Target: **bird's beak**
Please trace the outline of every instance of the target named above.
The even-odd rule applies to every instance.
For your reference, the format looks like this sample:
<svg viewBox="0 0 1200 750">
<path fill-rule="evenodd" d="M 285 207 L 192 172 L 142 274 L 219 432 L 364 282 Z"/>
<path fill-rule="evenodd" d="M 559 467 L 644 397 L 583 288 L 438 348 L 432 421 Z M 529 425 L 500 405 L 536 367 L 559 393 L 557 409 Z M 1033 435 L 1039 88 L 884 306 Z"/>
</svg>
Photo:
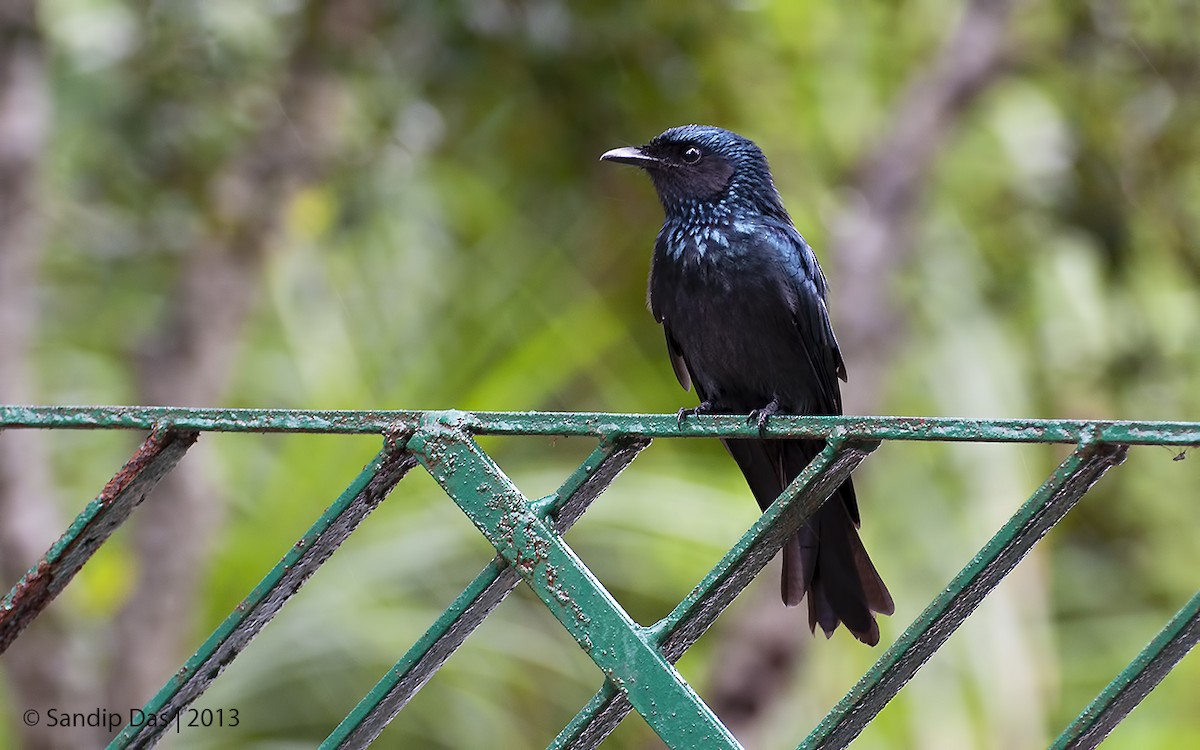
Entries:
<svg viewBox="0 0 1200 750">
<path fill-rule="evenodd" d="M 653 166 L 659 163 L 658 159 L 647 154 L 637 147 L 623 147 L 610 150 L 601 155 L 600 159 L 606 161 L 612 161 L 645 168 Z"/>
</svg>

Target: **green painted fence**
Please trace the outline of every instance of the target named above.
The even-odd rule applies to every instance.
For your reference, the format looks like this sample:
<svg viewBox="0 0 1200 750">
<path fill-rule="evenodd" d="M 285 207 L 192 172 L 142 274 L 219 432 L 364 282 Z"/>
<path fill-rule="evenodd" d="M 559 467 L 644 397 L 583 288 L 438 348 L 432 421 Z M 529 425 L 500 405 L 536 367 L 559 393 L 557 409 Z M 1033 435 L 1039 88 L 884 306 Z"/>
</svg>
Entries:
<svg viewBox="0 0 1200 750">
<path fill-rule="evenodd" d="M 7 649 L 190 447 L 200 432 L 296 432 L 382 435 L 382 450 L 144 708 L 147 714 L 175 716 L 199 696 L 410 469 L 422 466 L 494 546 L 497 554 L 444 613 L 331 733 L 321 748 L 346 748 L 367 746 L 486 617 L 523 580 L 604 674 L 603 686 L 553 741 L 551 748 L 594 748 L 634 709 L 671 748 L 739 748 L 739 744 L 672 666 L 837 486 L 883 442 L 901 440 L 1071 444 L 1074 450 L 798 747 L 835 749 L 849 744 L 1043 535 L 1134 445 L 1200 446 L 1200 423 L 868 417 L 772 417 L 765 435 L 825 438 L 826 447 L 666 619 L 645 627 L 631 619 L 560 536 L 654 438 L 758 437 L 758 428 L 739 416 L 700 416 L 679 425 L 674 415 L 479 412 L 238 410 L 137 407 L 0 407 L 0 428 L 149 430 L 144 443 L 36 565 L 0 600 L 0 653 Z M 1055 741 L 1053 748 L 1094 748 L 1200 639 L 1199 592 Z M 591 436 L 599 445 L 553 495 L 526 499 L 473 438 L 477 435 Z M 109 748 L 149 747 L 171 726 L 126 725 Z"/>
</svg>

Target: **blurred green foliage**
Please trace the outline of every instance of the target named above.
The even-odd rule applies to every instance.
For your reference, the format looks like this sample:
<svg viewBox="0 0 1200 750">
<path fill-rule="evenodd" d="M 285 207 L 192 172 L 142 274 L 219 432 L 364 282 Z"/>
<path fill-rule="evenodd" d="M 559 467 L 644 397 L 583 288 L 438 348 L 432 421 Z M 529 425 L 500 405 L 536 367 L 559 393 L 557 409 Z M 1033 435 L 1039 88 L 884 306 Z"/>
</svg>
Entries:
<svg viewBox="0 0 1200 750">
<path fill-rule="evenodd" d="M 719 123 L 763 145 L 795 221 L 821 254 L 828 224 L 848 200 L 856 162 L 888 126 L 893 104 L 954 25 L 956 4 L 928 0 L 828 3 L 749 1 L 716 4 L 468 0 L 379 4 L 366 42 L 337 58 L 340 147 L 330 171 L 290 202 L 223 404 L 233 406 L 671 411 L 692 402 L 669 374 L 659 330 L 644 308 L 645 271 L 660 212 L 644 179 L 596 161 L 601 152 L 685 122 Z M 1194 2 L 1026 2 L 1013 24 L 1011 69 L 948 140 L 918 217 L 916 254 L 893 281 L 906 336 L 877 402 L 882 413 L 1196 420 L 1200 410 L 1200 110 L 1197 6 Z M 213 179 L 278 105 L 283 66 L 305 20 L 303 2 L 46 0 L 41 19 L 51 45 L 55 122 L 44 191 L 48 234 L 37 357 L 44 403 L 113 403 L 133 400 L 131 353 L 166 310 L 181 256 L 213 220 Z M 1137 651 L 1197 586 L 1197 461 L 1173 462 L 1168 451 L 1140 449 L 1085 500 L 862 736 L 857 747 L 1032 747 L 1051 738 Z M 413 472 L 197 705 L 240 708 L 242 728 L 184 732 L 175 747 L 309 747 L 324 737 L 490 557 L 486 544 L 422 472 Z M 894 638 L 1059 460 L 1058 450 L 1001 446 L 888 445 L 860 471 L 865 539 L 899 604 L 883 635 Z M 663 615 L 755 518 L 755 506 L 720 446 L 660 441 L 615 483 L 568 539 L 617 597 L 644 623 Z M 599 685 L 599 673 L 523 588 L 461 650 L 382 736 L 383 746 L 450 748 L 544 746 Z M 195 643 L 220 621 L 379 447 L 367 438 L 205 436 L 229 508 L 209 572 Z M 791 748 L 878 655 L 841 635 L 814 643 L 763 745 Z M 1111 737 L 1111 748 L 1200 746 L 1200 664 L 1193 656 Z M 74 512 L 125 458 L 131 435 L 53 433 L 65 512 Z M 572 440 L 504 439 L 486 445 L 530 496 L 550 492 L 591 447 Z M 130 560 L 118 536 L 65 594 L 84 623 L 112 616 L 128 589 Z M 723 622 L 680 665 L 703 695 Z M 644 747 L 651 735 L 634 715 L 605 747 Z"/>
</svg>

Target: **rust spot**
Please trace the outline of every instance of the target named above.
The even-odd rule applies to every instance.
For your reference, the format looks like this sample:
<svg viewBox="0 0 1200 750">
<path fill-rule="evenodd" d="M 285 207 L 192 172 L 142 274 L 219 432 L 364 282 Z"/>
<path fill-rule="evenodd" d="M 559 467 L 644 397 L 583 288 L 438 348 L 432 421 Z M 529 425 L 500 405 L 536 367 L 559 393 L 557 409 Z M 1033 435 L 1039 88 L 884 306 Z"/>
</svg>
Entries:
<svg viewBox="0 0 1200 750">
<path fill-rule="evenodd" d="M 4 651 L 16 637 L 40 612 L 54 596 L 50 586 L 53 571 L 50 564 L 44 559 L 38 563 L 36 568 L 28 573 L 12 590 L 11 598 L 5 601 L 4 609 L 0 611 L 0 654 Z"/>
<path fill-rule="evenodd" d="M 185 449 L 195 443 L 199 434 L 193 431 L 178 432 L 165 428 L 156 428 L 139 447 L 127 463 L 108 482 L 97 498 L 103 507 L 109 505 L 134 482 L 143 471 L 169 446 L 178 441 L 181 447 Z"/>
<path fill-rule="evenodd" d="M 70 530 L 15 587 L 0 609 L 0 653 L 6 650 L 20 633 L 68 583 L 91 555 L 125 519 L 160 477 L 172 468 L 174 464 L 197 439 L 198 433 L 194 431 L 176 431 L 166 427 L 156 427 L 126 463 L 109 481 L 81 517 L 91 514 L 84 526 L 72 535 Z"/>
</svg>

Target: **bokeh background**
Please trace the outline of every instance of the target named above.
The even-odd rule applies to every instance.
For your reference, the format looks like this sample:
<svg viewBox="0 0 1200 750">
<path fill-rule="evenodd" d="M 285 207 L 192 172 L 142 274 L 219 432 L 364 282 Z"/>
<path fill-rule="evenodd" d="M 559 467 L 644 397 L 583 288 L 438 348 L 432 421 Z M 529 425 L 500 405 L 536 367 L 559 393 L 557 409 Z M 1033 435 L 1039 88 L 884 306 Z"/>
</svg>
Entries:
<svg viewBox="0 0 1200 750">
<path fill-rule="evenodd" d="M 770 157 L 783 198 L 831 277 L 833 316 L 849 365 L 848 410 L 855 413 L 1153 419 L 1200 419 L 1200 6 L 1189 0 L 906 0 L 674 2 L 295 0 L 6 0 L 0 7 L 0 400 L 10 403 L 111 403 L 313 408 L 419 408 L 674 411 L 695 398 L 678 390 L 643 298 L 649 252 L 661 215 L 648 180 L 597 160 L 600 153 L 689 121 L 723 125 L 755 139 Z M 376 452 L 378 438 L 209 435 L 0 662 L 0 747 L 99 747 L 103 732 L 23 727 L 23 710 L 140 707 Z M 1142 447 L 1100 484 L 990 598 L 858 740 L 861 748 L 1030 748 L 1044 746 L 1194 592 L 1200 563 L 1199 456 Z M 482 538 L 422 472 L 413 472 L 196 705 L 239 708 L 242 726 L 170 736 L 171 747 L 311 747 L 324 737 L 490 557 Z M 888 444 L 858 472 L 866 543 L 898 603 L 883 625 L 884 644 L 899 633 L 1056 465 L 1064 449 L 1041 446 Z M 737 471 L 715 443 L 661 441 L 642 455 L 567 538 L 636 619 L 663 616 L 752 522 L 757 511 Z M 600 674 L 531 595 L 519 588 L 383 734 L 381 747 L 544 747 L 599 685 Z M 830 641 L 808 635 L 803 611 L 782 608 L 770 568 L 685 659 L 680 669 L 752 748 L 792 748 L 879 654 L 840 632 Z M 0 569 L 5 589 L 41 554 L 137 444 L 136 434 L 11 431 L 0 436 Z M 1110 738 L 1111 748 L 1200 747 L 1200 661 L 1193 654 Z M 547 493 L 592 446 L 572 440 L 512 439 L 486 443 L 527 495 Z M 632 714 L 605 747 L 657 747 L 653 734 Z"/>
</svg>

